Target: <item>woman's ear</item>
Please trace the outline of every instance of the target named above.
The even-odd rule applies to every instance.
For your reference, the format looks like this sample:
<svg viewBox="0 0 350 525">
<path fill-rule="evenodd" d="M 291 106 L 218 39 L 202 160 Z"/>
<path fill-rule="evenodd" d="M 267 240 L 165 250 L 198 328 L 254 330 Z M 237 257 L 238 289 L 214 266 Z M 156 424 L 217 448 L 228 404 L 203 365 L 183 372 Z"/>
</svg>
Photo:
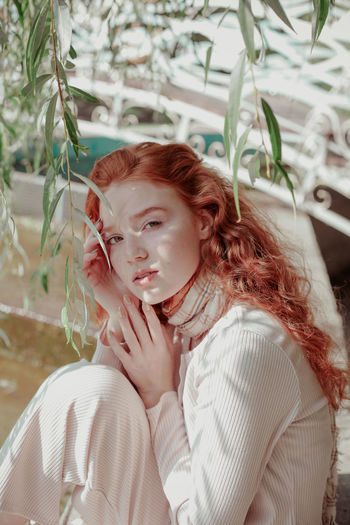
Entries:
<svg viewBox="0 0 350 525">
<path fill-rule="evenodd" d="M 201 240 L 205 240 L 209 238 L 211 234 L 213 225 L 213 218 L 209 211 L 204 209 L 203 209 L 199 211 L 198 216 L 198 225 L 199 231 L 198 229 L 200 241 Z"/>
</svg>

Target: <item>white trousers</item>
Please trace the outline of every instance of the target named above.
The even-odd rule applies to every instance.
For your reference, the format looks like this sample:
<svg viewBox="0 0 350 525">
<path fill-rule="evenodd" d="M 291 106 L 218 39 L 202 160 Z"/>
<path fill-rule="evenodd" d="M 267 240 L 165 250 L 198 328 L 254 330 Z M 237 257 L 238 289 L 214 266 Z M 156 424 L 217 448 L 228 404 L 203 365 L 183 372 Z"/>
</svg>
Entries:
<svg viewBox="0 0 350 525">
<path fill-rule="evenodd" d="M 0 525 L 2 512 L 18 514 L 34 520 L 42 525 L 57 525 L 59 521 L 59 505 L 62 492 L 68 484 L 74 484 L 73 504 L 87 525 L 168 525 L 170 521 L 168 503 L 163 491 L 151 443 L 148 419 L 142 402 L 132 385 L 119 371 L 105 365 L 93 364 L 82 360 L 59 369 L 46 379 L 19 419 L 0 452 Z"/>
</svg>

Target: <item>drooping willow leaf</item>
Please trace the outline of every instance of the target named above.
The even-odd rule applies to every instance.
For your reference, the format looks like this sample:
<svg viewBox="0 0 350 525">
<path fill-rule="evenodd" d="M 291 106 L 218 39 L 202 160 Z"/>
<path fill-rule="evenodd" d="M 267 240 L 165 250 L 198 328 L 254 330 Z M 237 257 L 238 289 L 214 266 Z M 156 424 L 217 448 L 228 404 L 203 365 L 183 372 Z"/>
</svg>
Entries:
<svg viewBox="0 0 350 525">
<path fill-rule="evenodd" d="M 247 165 L 248 172 L 249 176 L 252 186 L 254 186 L 256 179 L 260 177 L 260 153 L 261 155 L 260 149 L 259 150 L 258 148 L 252 156 Z"/>
<path fill-rule="evenodd" d="M 271 108 L 267 102 L 262 98 L 261 99 L 262 105 L 266 120 L 270 137 L 272 151 L 274 162 L 281 161 L 282 155 L 282 149 L 281 151 L 282 146 L 280 132 L 278 123 L 276 118 Z"/>
<path fill-rule="evenodd" d="M 239 221 L 241 218 L 238 191 L 238 170 L 241 157 L 249 134 L 252 128 L 251 124 L 244 132 L 239 139 L 233 160 L 233 190 L 236 209 Z"/>
<path fill-rule="evenodd" d="M 57 102 L 58 92 L 53 95 L 49 103 L 46 114 L 45 127 L 45 140 L 46 150 L 49 161 L 52 166 L 53 164 L 53 137 L 54 119 L 56 107 Z"/>
<path fill-rule="evenodd" d="M 79 152 L 79 143 L 76 126 L 68 107 L 66 107 L 64 111 L 64 116 L 66 124 L 69 137 L 76 156 L 76 158 L 78 158 Z"/>
<path fill-rule="evenodd" d="M 69 89 L 71 94 L 75 96 L 83 99 L 89 102 L 93 103 L 97 103 L 99 102 L 98 98 L 76 87 L 69 85 Z"/>
<path fill-rule="evenodd" d="M 242 34 L 245 44 L 248 56 L 251 61 L 255 64 L 256 57 L 254 39 L 254 18 L 252 13 L 250 0 L 239 0 L 239 4 L 237 14 Z"/>
<path fill-rule="evenodd" d="M 26 67 L 28 80 L 33 82 L 35 86 L 36 75 L 40 62 L 45 50 L 50 30 L 49 25 L 49 8 L 47 2 L 44 2 L 44 4 L 37 14 L 31 27 L 26 50 Z"/>
<path fill-rule="evenodd" d="M 205 68 L 205 72 L 204 85 L 206 86 L 208 78 L 208 75 L 210 64 L 212 53 L 213 48 L 213 44 L 212 44 L 207 48 L 206 55 Z"/>
<path fill-rule="evenodd" d="M 42 231 L 40 249 L 40 254 L 42 254 L 50 227 L 52 219 L 59 201 L 67 185 L 65 185 L 56 193 L 53 199 L 50 204 L 48 212 L 47 217 L 44 218 L 44 221 Z"/>
<path fill-rule="evenodd" d="M 34 85 L 33 81 L 28 82 L 24 88 L 22 89 L 21 94 L 24 97 L 32 96 L 33 94 L 37 94 L 41 89 L 47 81 L 53 78 L 53 73 L 48 73 L 50 74 L 43 74 L 36 78 L 35 81 L 35 85 Z"/>
<path fill-rule="evenodd" d="M 110 203 L 103 192 L 101 190 L 92 180 L 85 176 L 80 175 L 80 174 L 73 171 L 71 172 L 91 189 L 99 198 L 111 215 L 113 215 L 113 213 L 112 208 Z"/>
<path fill-rule="evenodd" d="M 72 334 L 72 331 L 69 322 L 67 306 L 66 304 L 62 307 L 61 314 L 61 321 L 66 333 L 67 344 L 70 342 Z"/>
<path fill-rule="evenodd" d="M 294 31 L 294 29 L 283 8 L 279 0 L 263 0 L 276 14 L 288 27 Z"/>
<path fill-rule="evenodd" d="M 103 251 L 107 261 L 109 269 L 111 269 L 111 267 L 109 257 L 106 248 L 105 244 L 100 234 L 91 220 L 85 213 L 77 208 L 74 208 L 74 211 L 80 215 L 80 216 L 93 233 L 97 239 Z"/>
<path fill-rule="evenodd" d="M 54 0 L 54 9 L 55 27 L 59 44 L 61 55 L 61 61 L 64 63 L 69 52 L 71 46 L 72 32 L 72 25 L 71 18 L 68 6 L 64 0 Z"/>
<path fill-rule="evenodd" d="M 3 340 L 7 347 L 10 347 L 10 341 L 7 335 L 4 330 L 0 328 L 0 338 Z"/>
<path fill-rule="evenodd" d="M 43 190 L 42 205 L 44 214 L 44 218 L 48 218 L 50 205 L 52 201 L 55 192 L 56 174 L 52 166 L 49 166 L 48 171 L 45 177 L 45 180 Z"/>
<path fill-rule="evenodd" d="M 230 135 L 229 116 L 227 111 L 225 115 L 224 127 L 223 140 L 225 153 L 228 160 L 229 165 L 231 164 L 231 160 L 230 155 L 231 157 L 230 150 L 231 152 L 230 143 Z"/>
<path fill-rule="evenodd" d="M 237 127 L 239 114 L 242 89 L 244 77 L 246 58 L 246 51 L 244 50 L 240 55 L 238 60 L 232 71 L 230 79 L 229 93 L 229 97 L 227 111 L 227 117 L 232 140 L 235 146 L 237 141 Z"/>
<path fill-rule="evenodd" d="M 287 187 L 290 192 L 292 196 L 294 207 L 295 210 L 296 208 L 296 203 L 295 198 L 293 185 L 287 172 L 280 162 L 276 162 L 276 166 L 278 170 L 281 174 L 285 180 Z"/>
<path fill-rule="evenodd" d="M 328 16 L 330 4 L 330 0 L 313 0 L 314 8 L 312 19 L 312 47 L 320 35 L 325 23 Z"/>
</svg>

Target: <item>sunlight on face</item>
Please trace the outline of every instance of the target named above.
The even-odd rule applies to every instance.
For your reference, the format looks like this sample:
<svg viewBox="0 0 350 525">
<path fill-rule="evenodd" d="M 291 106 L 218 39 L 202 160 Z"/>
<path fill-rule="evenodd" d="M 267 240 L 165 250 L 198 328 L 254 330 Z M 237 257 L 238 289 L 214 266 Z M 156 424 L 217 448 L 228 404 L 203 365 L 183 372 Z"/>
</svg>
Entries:
<svg viewBox="0 0 350 525">
<path fill-rule="evenodd" d="M 141 180 L 119 182 L 115 182 L 109 186 L 105 193 L 113 209 L 113 217 L 104 207 L 100 205 L 100 215 L 103 222 L 103 233 L 113 267 L 127 287 L 134 295 L 150 304 L 156 304 L 169 298 L 182 288 L 195 272 L 200 262 L 200 241 L 208 236 L 201 218 L 195 216 L 179 197 L 175 189 L 168 185 Z"/>
</svg>

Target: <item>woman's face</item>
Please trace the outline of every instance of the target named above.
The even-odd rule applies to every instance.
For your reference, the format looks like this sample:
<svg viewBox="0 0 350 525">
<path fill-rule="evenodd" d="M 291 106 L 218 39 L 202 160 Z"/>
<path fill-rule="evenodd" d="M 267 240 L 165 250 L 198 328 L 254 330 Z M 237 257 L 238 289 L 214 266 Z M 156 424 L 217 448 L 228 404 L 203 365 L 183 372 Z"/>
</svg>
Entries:
<svg viewBox="0 0 350 525">
<path fill-rule="evenodd" d="M 113 208 L 113 217 L 104 206 L 100 206 L 100 215 L 103 222 L 103 233 L 110 256 L 111 263 L 116 272 L 133 295 L 150 304 L 155 304 L 170 298 L 183 287 L 196 271 L 200 261 L 200 242 L 209 236 L 208 218 L 203 214 L 199 217 L 195 216 L 180 198 L 174 188 L 165 184 L 151 182 L 144 180 L 113 182 L 104 193 Z"/>
</svg>

